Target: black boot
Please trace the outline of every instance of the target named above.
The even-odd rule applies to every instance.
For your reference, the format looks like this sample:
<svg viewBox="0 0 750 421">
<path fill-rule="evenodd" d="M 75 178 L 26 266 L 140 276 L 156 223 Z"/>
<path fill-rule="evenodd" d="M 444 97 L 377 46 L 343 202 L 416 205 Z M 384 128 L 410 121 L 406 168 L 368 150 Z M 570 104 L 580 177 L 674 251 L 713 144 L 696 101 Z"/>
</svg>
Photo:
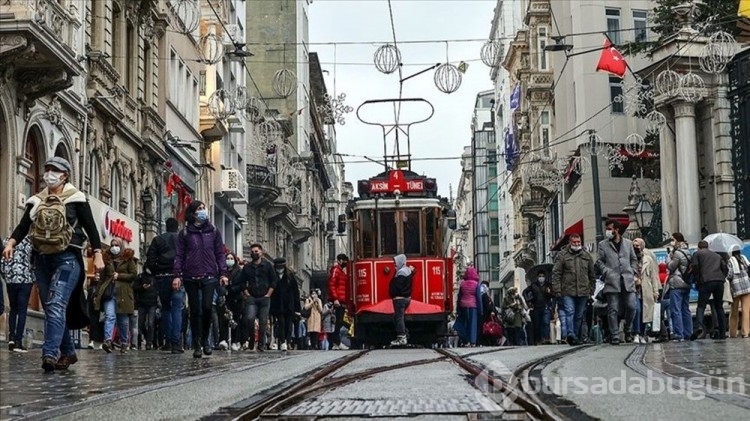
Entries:
<svg viewBox="0 0 750 421">
<path fill-rule="evenodd" d="M 201 346 L 199 340 L 195 339 L 192 342 L 193 353 L 193 357 L 196 358 L 201 358 L 202 356 L 202 351 Z"/>
<path fill-rule="evenodd" d="M 212 353 L 212 347 L 210 346 L 208 341 L 205 341 L 203 345 L 203 354 L 207 356 L 210 356 Z"/>
</svg>

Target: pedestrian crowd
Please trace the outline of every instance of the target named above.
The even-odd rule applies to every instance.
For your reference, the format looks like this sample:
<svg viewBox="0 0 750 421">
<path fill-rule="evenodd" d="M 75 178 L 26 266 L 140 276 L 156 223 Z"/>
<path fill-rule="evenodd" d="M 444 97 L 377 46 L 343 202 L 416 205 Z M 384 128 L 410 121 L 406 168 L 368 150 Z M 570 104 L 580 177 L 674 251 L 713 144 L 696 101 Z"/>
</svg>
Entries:
<svg viewBox="0 0 750 421">
<path fill-rule="evenodd" d="M 25 328 L 28 305 L 33 285 L 37 286 L 45 314 L 42 350 L 42 367 L 45 371 L 64 370 L 78 361 L 72 332 L 82 329 L 88 330 L 90 348 L 123 353 L 136 349 L 168 351 L 175 355 L 192 348 L 194 358 L 211 355 L 214 350 L 321 349 L 346 349 L 351 321 L 345 307 L 348 256 L 341 254 L 331 269 L 326 294 L 315 288 L 308 294 L 300 292 L 299 283 L 283 257 L 270 260 L 259 243 L 250 245 L 250 259 L 245 261 L 226 248 L 220 233 L 210 221 L 205 204 L 195 199 L 187 206 L 183 228 L 174 217 L 166 220 L 166 232 L 156 237 L 149 245 L 142 271 L 133 251 L 117 237 L 102 245 L 86 196 L 70 183 L 71 166 L 67 160 L 56 156 L 45 163 L 44 179 L 46 187 L 28 200 L 21 221 L 4 243 L 0 272 L 7 286 L 10 307 L 8 345 L 10 351 L 27 352 L 30 345 Z M 92 276 L 88 277 L 83 255 L 91 256 Z M 4 313 L 4 301 L 0 301 L 0 314 Z"/>
<path fill-rule="evenodd" d="M 448 329 L 451 334 L 441 346 L 525 345 L 601 343 L 606 342 L 613 344 L 697 340 L 709 337 L 718 340 L 737 337 L 750 338 L 750 264 L 738 246 L 724 252 L 711 251 L 706 241 L 699 241 L 697 251 L 691 252 L 681 232 L 674 233 L 668 246 L 666 262 L 659 263 L 655 253 L 647 248 L 642 238 L 632 240 L 622 237 L 623 226 L 616 219 L 605 222 L 605 239 L 599 242 L 596 256 L 583 249 L 581 235 L 573 233 L 569 236 L 568 243 L 555 257 L 550 270 L 540 270 L 532 275 L 530 284 L 521 294 L 515 286 L 507 289 L 500 307 L 496 307 L 487 291 L 488 281 L 480 281 L 476 268 L 468 267 L 457 292 L 457 318 L 449 322 Z M 693 313 L 690 306 L 690 289 L 698 291 L 697 305 Z M 725 302 L 729 309 L 728 322 L 724 308 Z M 711 310 L 709 323 L 706 317 L 706 308 Z"/>
</svg>

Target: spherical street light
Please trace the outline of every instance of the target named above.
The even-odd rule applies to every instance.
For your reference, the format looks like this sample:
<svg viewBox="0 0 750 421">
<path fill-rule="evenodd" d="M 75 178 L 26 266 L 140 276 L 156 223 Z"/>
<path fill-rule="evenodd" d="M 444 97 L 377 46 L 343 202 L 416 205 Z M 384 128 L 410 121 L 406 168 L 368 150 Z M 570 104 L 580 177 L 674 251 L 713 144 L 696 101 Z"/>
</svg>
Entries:
<svg viewBox="0 0 750 421">
<path fill-rule="evenodd" d="M 435 71 L 434 78 L 434 82 L 437 88 L 441 91 L 448 94 L 452 93 L 458 90 L 462 81 L 462 76 L 457 67 L 448 63 L 446 63 L 439 66 Z"/>
</svg>

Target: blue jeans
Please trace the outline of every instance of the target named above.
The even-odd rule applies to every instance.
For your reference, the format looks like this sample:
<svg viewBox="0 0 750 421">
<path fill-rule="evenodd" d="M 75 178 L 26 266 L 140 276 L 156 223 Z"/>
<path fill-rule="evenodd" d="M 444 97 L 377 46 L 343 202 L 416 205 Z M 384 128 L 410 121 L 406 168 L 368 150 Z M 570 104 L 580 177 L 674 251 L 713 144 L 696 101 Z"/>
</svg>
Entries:
<svg viewBox="0 0 750 421">
<path fill-rule="evenodd" d="M 550 320 L 551 314 L 550 309 L 546 307 L 534 308 L 531 313 L 534 343 L 538 345 L 542 342 L 550 340 Z"/>
<path fill-rule="evenodd" d="M 114 297 L 101 303 L 105 314 L 104 337 L 105 341 L 114 341 L 113 333 L 114 327 L 116 322 L 120 340 L 120 344 L 126 348 L 128 344 L 129 324 L 130 315 L 126 314 L 116 313 L 116 297 Z"/>
<path fill-rule="evenodd" d="M 166 276 L 156 276 L 155 278 L 161 304 L 161 330 L 167 342 L 174 346 L 180 346 L 182 343 L 182 328 L 184 301 L 184 287 L 177 291 L 172 289 L 172 282 L 174 278 L 171 274 Z"/>
<path fill-rule="evenodd" d="M 29 283 L 9 283 L 6 285 L 8 293 L 10 310 L 8 319 L 9 329 L 8 341 L 15 341 L 16 344 L 21 344 L 24 334 L 28 305 L 33 284 Z M 0 295 L 2 295 L 2 291 L 0 288 Z"/>
<path fill-rule="evenodd" d="M 689 305 L 689 299 L 690 289 L 670 289 L 670 320 L 672 324 L 673 339 L 688 339 L 692 335 L 693 329 L 692 317 Z"/>
<path fill-rule="evenodd" d="M 51 255 L 37 255 L 35 263 L 35 272 L 37 284 L 45 313 L 44 330 L 45 334 L 42 349 L 42 356 L 56 358 L 60 355 L 67 356 L 75 354 L 75 347 L 66 324 L 66 310 L 72 294 L 79 280 L 81 269 L 77 256 L 72 252 L 67 251 Z"/>
<path fill-rule="evenodd" d="M 580 340 L 581 336 L 580 334 L 586 307 L 589 298 L 585 296 L 579 297 L 565 296 L 558 299 L 558 312 L 561 323 L 561 337 L 566 338 L 570 336 L 575 336 L 576 340 Z"/>
</svg>

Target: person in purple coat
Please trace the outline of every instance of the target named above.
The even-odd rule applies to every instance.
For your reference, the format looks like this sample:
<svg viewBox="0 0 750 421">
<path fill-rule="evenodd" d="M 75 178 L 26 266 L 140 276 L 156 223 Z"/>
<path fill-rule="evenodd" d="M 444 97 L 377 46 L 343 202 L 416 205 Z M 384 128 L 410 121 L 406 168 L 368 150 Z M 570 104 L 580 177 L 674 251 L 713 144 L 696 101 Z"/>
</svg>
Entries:
<svg viewBox="0 0 750 421">
<path fill-rule="evenodd" d="M 209 355 L 213 352 L 208 340 L 211 322 L 212 299 L 219 282 L 224 286 L 228 285 L 227 270 L 225 258 L 225 249 L 220 233 L 208 220 L 208 212 L 204 203 L 196 200 L 188 205 L 185 212 L 186 227 L 178 234 L 175 244 L 174 278 L 172 288 L 178 290 L 183 284 L 188 297 L 188 303 L 190 311 L 190 323 L 192 338 L 193 358 L 201 358 L 202 354 Z"/>
</svg>

